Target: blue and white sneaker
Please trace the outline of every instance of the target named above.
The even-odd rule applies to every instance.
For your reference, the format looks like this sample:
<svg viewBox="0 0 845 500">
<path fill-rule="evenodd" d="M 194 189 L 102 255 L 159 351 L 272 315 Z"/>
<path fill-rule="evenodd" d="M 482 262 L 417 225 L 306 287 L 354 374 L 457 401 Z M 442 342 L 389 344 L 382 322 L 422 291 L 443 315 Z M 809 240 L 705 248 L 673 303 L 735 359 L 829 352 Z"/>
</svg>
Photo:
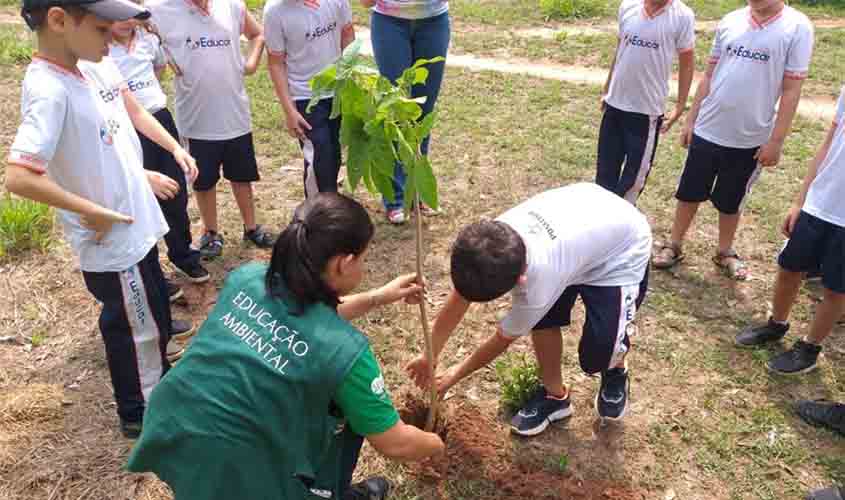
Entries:
<svg viewBox="0 0 845 500">
<path fill-rule="evenodd" d="M 544 431 L 551 422 L 557 421 L 571 416 L 573 412 L 569 394 L 562 400 L 549 395 L 545 388 L 541 386 L 533 393 L 524 406 L 511 420 L 511 428 L 514 433 L 524 436 L 534 436 Z"/>
<path fill-rule="evenodd" d="M 595 399 L 595 407 L 598 414 L 601 418 L 613 421 L 621 420 L 624 416 L 627 410 L 627 404 L 629 397 L 629 381 L 627 368 L 614 368 L 601 373 L 601 385 L 598 393 Z"/>
</svg>

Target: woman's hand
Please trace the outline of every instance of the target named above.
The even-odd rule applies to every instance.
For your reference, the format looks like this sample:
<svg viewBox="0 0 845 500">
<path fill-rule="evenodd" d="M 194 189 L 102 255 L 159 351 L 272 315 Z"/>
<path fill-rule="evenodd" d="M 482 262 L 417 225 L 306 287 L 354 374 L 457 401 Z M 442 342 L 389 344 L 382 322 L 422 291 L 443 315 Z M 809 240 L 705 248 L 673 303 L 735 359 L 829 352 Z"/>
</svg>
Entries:
<svg viewBox="0 0 845 500">
<path fill-rule="evenodd" d="M 390 304 L 399 300 L 404 299 L 407 304 L 416 304 L 420 303 L 424 289 L 419 283 L 416 274 L 407 274 L 398 277 L 375 291 L 376 303 L 380 305 Z"/>
</svg>

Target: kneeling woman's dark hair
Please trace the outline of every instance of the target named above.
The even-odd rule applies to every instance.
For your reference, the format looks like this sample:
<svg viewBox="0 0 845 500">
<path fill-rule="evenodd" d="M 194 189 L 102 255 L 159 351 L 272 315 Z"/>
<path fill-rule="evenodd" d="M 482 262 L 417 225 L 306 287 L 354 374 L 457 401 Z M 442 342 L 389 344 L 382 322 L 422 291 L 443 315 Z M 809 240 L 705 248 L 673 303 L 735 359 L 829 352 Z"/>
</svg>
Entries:
<svg viewBox="0 0 845 500">
<path fill-rule="evenodd" d="M 287 298 L 295 300 L 297 306 L 292 313 L 300 315 L 310 304 L 322 302 L 334 309 L 340 302 L 338 294 L 323 281 L 322 274 L 329 260 L 336 255 L 359 255 L 366 249 L 374 233 L 372 221 L 363 206 L 349 197 L 335 193 L 320 193 L 311 197 L 297 207 L 291 222 L 280 235 L 274 246 L 272 257 L 266 277 L 266 285 L 271 296 L 281 299 Z"/>
</svg>

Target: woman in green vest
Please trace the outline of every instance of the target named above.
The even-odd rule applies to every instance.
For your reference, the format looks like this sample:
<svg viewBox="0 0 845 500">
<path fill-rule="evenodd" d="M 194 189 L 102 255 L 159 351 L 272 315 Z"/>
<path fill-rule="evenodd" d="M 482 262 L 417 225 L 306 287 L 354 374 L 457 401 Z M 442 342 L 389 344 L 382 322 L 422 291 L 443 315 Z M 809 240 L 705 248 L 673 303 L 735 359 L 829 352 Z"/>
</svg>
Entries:
<svg viewBox="0 0 845 500">
<path fill-rule="evenodd" d="M 348 322 L 375 308 L 404 299 L 411 303 L 420 300 L 422 291 L 413 275 L 402 276 L 377 289 L 349 296 L 362 281 L 366 271 L 365 259 L 374 228 L 366 210 L 353 199 L 334 193 L 321 193 L 310 198 L 297 208 L 292 222 L 277 239 L 270 263 L 249 263 L 230 273 L 211 313 L 180 362 L 161 381 L 149 397 L 141 435 L 129 458 L 128 469 L 135 472 L 153 471 L 174 490 L 176 500 L 383 499 L 389 486 L 383 478 L 372 478 L 352 486 L 351 479 L 364 438 L 387 458 L 403 461 L 420 460 L 443 451 L 441 438 L 403 423 L 394 408 L 367 338 Z"/>
</svg>

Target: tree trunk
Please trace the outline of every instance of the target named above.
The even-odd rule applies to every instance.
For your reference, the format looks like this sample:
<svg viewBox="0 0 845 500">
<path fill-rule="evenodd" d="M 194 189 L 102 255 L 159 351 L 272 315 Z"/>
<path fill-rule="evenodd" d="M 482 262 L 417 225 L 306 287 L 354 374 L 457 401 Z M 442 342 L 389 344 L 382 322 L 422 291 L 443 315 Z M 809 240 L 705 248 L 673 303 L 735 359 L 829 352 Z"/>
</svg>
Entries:
<svg viewBox="0 0 845 500">
<path fill-rule="evenodd" d="M 419 304 L 421 321 L 422 325 L 425 344 L 425 354 L 428 366 L 429 394 L 429 410 L 424 430 L 428 432 L 433 432 L 437 417 L 438 395 L 437 388 L 434 377 L 434 358 L 432 340 L 426 313 L 425 298 Z M 423 247 L 422 242 L 422 224 L 421 201 L 418 192 L 415 197 L 416 237 L 416 266 L 417 278 L 420 283 L 425 283 L 422 266 Z"/>
</svg>

